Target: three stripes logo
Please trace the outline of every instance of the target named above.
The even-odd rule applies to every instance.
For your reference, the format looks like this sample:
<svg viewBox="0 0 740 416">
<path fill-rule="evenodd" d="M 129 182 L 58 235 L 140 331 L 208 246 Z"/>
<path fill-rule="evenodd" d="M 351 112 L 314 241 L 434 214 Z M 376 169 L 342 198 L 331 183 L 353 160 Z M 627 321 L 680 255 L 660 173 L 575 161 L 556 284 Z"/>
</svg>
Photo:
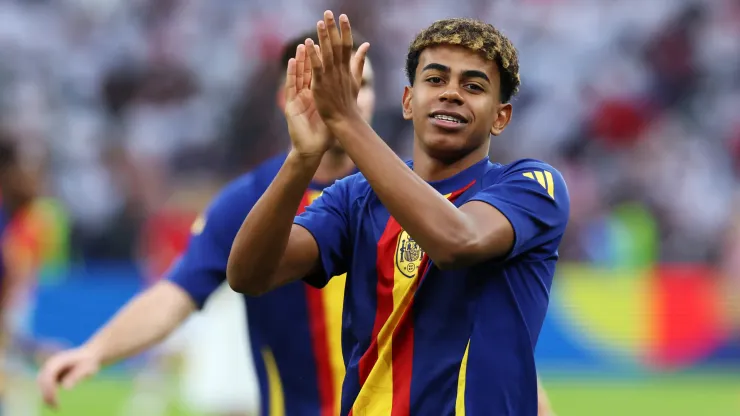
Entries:
<svg viewBox="0 0 740 416">
<path fill-rule="evenodd" d="M 547 192 L 550 197 L 554 199 L 554 183 L 552 174 L 548 171 L 534 171 L 530 172 L 524 172 L 522 175 L 533 180 L 536 180 Z"/>
</svg>

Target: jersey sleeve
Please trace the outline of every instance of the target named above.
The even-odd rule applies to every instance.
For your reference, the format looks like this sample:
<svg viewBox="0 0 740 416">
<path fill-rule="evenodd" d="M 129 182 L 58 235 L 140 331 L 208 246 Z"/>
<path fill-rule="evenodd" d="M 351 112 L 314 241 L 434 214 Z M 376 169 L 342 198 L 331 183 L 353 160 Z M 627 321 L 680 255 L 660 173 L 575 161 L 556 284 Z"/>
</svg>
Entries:
<svg viewBox="0 0 740 416">
<path fill-rule="evenodd" d="M 346 273 L 349 264 L 350 226 L 350 210 L 349 195 L 352 176 L 338 181 L 327 189 L 301 214 L 295 218 L 294 223 L 301 226 L 310 232 L 318 245 L 322 267 L 322 271 L 318 275 L 307 276 L 304 280 L 310 285 L 320 288 L 324 287 L 332 277 Z"/>
<path fill-rule="evenodd" d="M 176 284 L 186 291 L 200 309 L 208 298 L 226 279 L 226 268 L 232 243 L 245 217 L 260 197 L 257 187 L 252 181 L 247 181 L 226 189 L 215 199 L 205 213 L 196 220 L 191 229 L 191 235 L 187 249 L 168 272 L 167 279 Z"/>
<path fill-rule="evenodd" d="M 514 258 L 539 247 L 543 247 L 553 242 L 551 251 L 555 251 L 567 225 L 570 207 L 569 196 L 564 180 L 559 172 L 545 163 L 533 161 L 526 161 L 512 165 L 495 184 L 485 187 L 470 199 L 481 201 L 489 204 L 501 212 L 511 223 L 515 236 L 514 244 L 506 260 Z M 549 256 L 551 252 L 543 253 Z"/>
</svg>

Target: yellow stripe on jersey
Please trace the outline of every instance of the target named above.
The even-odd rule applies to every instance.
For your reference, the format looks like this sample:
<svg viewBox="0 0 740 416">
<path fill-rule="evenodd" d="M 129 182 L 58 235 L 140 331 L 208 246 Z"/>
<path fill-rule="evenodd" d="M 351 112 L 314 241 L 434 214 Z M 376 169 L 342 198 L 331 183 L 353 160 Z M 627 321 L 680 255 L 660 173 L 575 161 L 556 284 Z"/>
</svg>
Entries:
<svg viewBox="0 0 740 416">
<path fill-rule="evenodd" d="M 414 295 L 414 284 L 417 276 L 423 253 L 418 245 L 405 231 L 401 231 L 398 236 L 394 263 L 393 310 L 378 334 L 378 358 L 360 391 L 353 407 L 353 413 L 360 415 L 391 415 L 393 400 L 393 353 L 392 340 L 393 334 L 405 311 L 409 307 Z"/>
<path fill-rule="evenodd" d="M 346 282 L 346 274 L 333 277 L 321 291 L 323 306 L 324 304 L 324 318 L 326 326 L 327 342 L 329 349 L 326 353 L 329 358 L 335 392 L 334 414 L 338 415 L 341 411 L 341 394 L 343 382 L 346 371 L 343 359 L 341 340 L 342 336 L 342 318 L 344 294 Z M 308 205 L 312 204 L 324 191 L 310 190 L 308 196 Z"/>
<path fill-rule="evenodd" d="M 269 394 L 269 416 L 285 416 L 285 407 L 283 387 L 278 368 L 273 354 L 271 350 L 267 348 L 261 349 L 261 351 L 268 378 Z"/>
<path fill-rule="evenodd" d="M 546 179 L 547 186 L 546 188 L 550 197 L 554 199 L 554 183 L 552 174 L 548 171 L 544 171 L 544 172 Z"/>
<path fill-rule="evenodd" d="M 554 199 L 554 182 L 553 177 L 551 172 L 547 171 L 534 171 L 532 172 L 524 172 L 523 176 L 537 181 L 547 192 L 550 197 Z"/>
<path fill-rule="evenodd" d="M 321 290 L 324 306 L 327 340 L 327 344 L 329 348 L 328 355 L 332 373 L 335 390 L 335 409 L 334 414 L 339 415 L 341 411 L 341 396 L 342 386 L 346 370 L 344 365 L 341 342 L 342 332 L 342 316 L 344 293 L 346 281 L 346 274 L 332 278 L 325 287 Z"/>
<path fill-rule="evenodd" d="M 455 412 L 456 416 L 465 416 L 465 401 L 466 379 L 468 356 L 469 352 L 470 340 L 469 340 L 466 347 L 460 367 L 459 372 L 457 391 Z"/>
</svg>

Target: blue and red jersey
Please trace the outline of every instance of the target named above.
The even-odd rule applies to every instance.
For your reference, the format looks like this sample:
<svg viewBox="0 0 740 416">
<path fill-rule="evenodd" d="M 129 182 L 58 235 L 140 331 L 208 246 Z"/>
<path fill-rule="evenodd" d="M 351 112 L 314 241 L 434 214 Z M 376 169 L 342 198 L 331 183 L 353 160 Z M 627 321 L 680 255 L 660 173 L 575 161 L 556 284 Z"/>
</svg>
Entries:
<svg viewBox="0 0 740 416">
<path fill-rule="evenodd" d="M 344 290 L 344 276 L 338 276 L 321 291 L 303 282 L 292 283 L 258 298 L 245 297 L 250 341 L 260 388 L 262 416 L 336 416 L 339 411 L 339 401 L 344 373 L 341 345 L 342 302 Z M 282 155 L 264 163 L 251 172 L 237 179 L 225 187 L 202 216 L 193 224 L 191 237 L 187 249 L 169 272 L 168 279 L 183 288 L 201 308 L 208 298 L 226 279 L 226 267 L 232 243 L 244 219 L 275 177 L 286 156 Z M 313 183 L 306 192 L 299 213 L 321 193 L 325 185 Z"/>
<path fill-rule="evenodd" d="M 319 247 L 324 273 L 307 282 L 319 288 L 331 283 L 334 276 L 347 274 L 343 317 L 342 344 L 347 372 L 342 391 L 341 415 L 367 416 L 386 415 L 537 415 L 537 379 L 533 352 L 546 312 L 560 243 L 569 216 L 569 197 L 562 176 L 549 165 L 535 160 L 522 160 L 509 165 L 492 164 L 487 158 L 451 178 L 429 184 L 459 207 L 471 200 L 490 204 L 508 218 L 516 234 L 513 248 L 505 258 L 491 260 L 466 268 L 443 270 L 436 267 L 419 246 L 392 217 L 360 173 L 337 182 L 295 219 L 295 223 L 304 227 L 313 235 Z M 409 202 L 423 207 L 424 201 Z"/>
</svg>

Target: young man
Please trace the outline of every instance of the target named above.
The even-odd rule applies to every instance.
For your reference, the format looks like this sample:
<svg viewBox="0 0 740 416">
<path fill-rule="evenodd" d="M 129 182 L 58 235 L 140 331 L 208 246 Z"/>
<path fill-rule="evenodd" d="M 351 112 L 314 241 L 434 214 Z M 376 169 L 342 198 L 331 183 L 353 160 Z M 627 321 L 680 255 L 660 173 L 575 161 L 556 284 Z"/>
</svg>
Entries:
<svg viewBox="0 0 740 416">
<path fill-rule="evenodd" d="M 321 288 L 335 275 L 348 273 L 344 310 L 343 345 L 347 374 L 343 387 L 341 415 L 536 415 L 538 411 L 534 348 L 546 313 L 559 245 L 568 220 L 569 198 L 562 176 L 547 163 L 526 159 L 505 166 L 488 162 L 490 135 L 499 135 L 511 120 L 511 99 L 520 85 L 517 54 L 511 42 L 492 26 L 469 18 L 438 21 L 419 34 L 410 47 L 406 65 L 410 83 L 403 95 L 403 116 L 415 124 L 414 163 L 403 163 L 359 116 L 354 97 L 358 88 L 350 76 L 351 31 L 346 16 L 340 16 L 341 36 L 331 11 L 317 24 L 321 48 L 306 40 L 309 64 L 300 50 L 288 66 L 286 111 L 293 147 L 273 182 L 248 215 L 233 244 L 227 271 L 228 282 L 236 290 L 256 296 L 299 278 Z M 322 120 L 362 172 L 334 183 L 301 216 L 293 216 L 330 142 L 317 132 Z"/>
<path fill-rule="evenodd" d="M 47 404 L 56 406 L 59 385 L 70 388 L 83 379 L 97 373 L 100 367 L 131 356 L 154 345 L 171 333 L 195 310 L 202 307 L 207 299 L 226 280 L 226 265 L 232 241 L 246 215 L 272 180 L 285 159 L 285 154 L 266 162 L 255 170 L 230 184 L 220 193 L 202 218 L 193 225 L 193 234 L 186 252 L 170 272 L 168 278 L 135 298 L 115 317 L 83 346 L 60 354 L 49 360 L 39 374 L 39 384 Z M 340 333 L 342 281 L 338 277 L 335 287 L 325 291 L 319 291 L 303 283 L 286 286 L 269 297 L 247 300 L 249 330 L 262 400 L 261 415 L 333 415 L 338 412 L 340 389 L 344 371 L 339 342 Z M 301 204 L 292 208 L 294 214 L 310 203 L 329 184 L 356 171 L 354 165 L 340 146 L 333 146 L 322 156 L 322 161 L 304 190 Z M 357 100 L 360 110 L 369 121 L 374 109 L 373 75 L 371 66 L 365 65 L 361 78 L 362 86 Z M 295 54 L 296 45 L 303 43 L 305 35 L 287 44 L 283 65 Z M 285 103 L 281 87 L 278 104 L 284 109 Z M 327 141 L 333 141 L 323 129 Z"/>
</svg>

